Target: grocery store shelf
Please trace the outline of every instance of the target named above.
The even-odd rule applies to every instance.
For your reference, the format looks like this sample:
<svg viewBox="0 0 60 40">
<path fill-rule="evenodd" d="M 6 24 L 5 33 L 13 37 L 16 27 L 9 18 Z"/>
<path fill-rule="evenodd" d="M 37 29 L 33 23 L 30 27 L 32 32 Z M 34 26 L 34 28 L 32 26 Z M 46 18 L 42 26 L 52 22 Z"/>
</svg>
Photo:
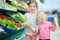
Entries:
<svg viewBox="0 0 60 40">
<path fill-rule="evenodd" d="M 21 27 L 20 29 L 15 32 L 4 35 L 0 37 L 0 40 L 13 40 L 17 37 L 22 34 L 24 34 L 24 31 L 25 27 Z"/>
<path fill-rule="evenodd" d="M 13 10 L 1 9 L 0 7 L 0 12 L 4 12 L 7 13 L 5 12 L 15 13 L 19 12 L 23 14 L 27 12 L 29 10 L 19 9 L 13 11 Z"/>
<path fill-rule="evenodd" d="M 20 35 L 24 34 L 24 29 L 26 28 L 23 27 L 17 31 L 10 36 L 7 40 L 13 40 Z"/>
<path fill-rule="evenodd" d="M 17 11 L 9 10 L 5 9 L 1 9 L 0 7 L 0 12 L 4 13 L 2 14 L 4 15 L 10 19 L 14 20 L 15 19 L 10 16 L 12 15 L 19 12 L 23 14 L 25 14 L 27 11 L 23 9 L 24 10 L 20 9 L 17 9 Z"/>
<path fill-rule="evenodd" d="M 19 12 L 23 14 L 24 14 L 29 11 L 21 9 L 20 9 L 17 9 L 17 12 Z"/>
<path fill-rule="evenodd" d="M 16 13 L 17 11 L 18 10 L 13 10 L 15 11 L 11 10 L 3 9 L 0 8 L 0 12 L 12 12 Z"/>
<path fill-rule="evenodd" d="M 21 9 L 15 9 L 15 11 L 13 7 L 13 10 L 11 7 L 11 9 L 8 7 L 3 6 L 6 8 L 0 8 L 0 13 L 1 11 L 3 15 L 7 17 L 7 18 L 15 21 L 11 16 L 12 14 L 20 12 L 20 13 L 24 14 L 28 11 L 27 10 Z M 24 31 L 25 27 L 22 27 L 20 28 L 14 32 L 12 33 L 8 33 L 1 36 L 0 35 L 0 40 L 13 40 L 20 35 L 24 34 Z"/>
</svg>

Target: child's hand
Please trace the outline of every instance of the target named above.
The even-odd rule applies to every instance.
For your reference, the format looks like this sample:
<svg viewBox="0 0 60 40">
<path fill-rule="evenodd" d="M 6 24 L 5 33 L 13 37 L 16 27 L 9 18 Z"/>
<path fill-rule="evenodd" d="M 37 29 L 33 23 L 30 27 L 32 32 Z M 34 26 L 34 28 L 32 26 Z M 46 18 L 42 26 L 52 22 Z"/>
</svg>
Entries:
<svg viewBox="0 0 60 40">
<path fill-rule="evenodd" d="M 26 22 L 26 26 L 30 28 L 31 26 L 32 25 L 28 22 Z"/>
<path fill-rule="evenodd" d="M 34 31 L 33 34 L 34 35 L 36 36 L 37 32 L 38 31 Z"/>
<path fill-rule="evenodd" d="M 28 28 L 32 28 L 31 24 L 29 22 L 25 22 L 25 23 Z"/>
<path fill-rule="evenodd" d="M 29 28 L 33 31 L 35 31 L 35 30 L 28 21 L 27 23 L 26 21 L 26 26 Z"/>
</svg>

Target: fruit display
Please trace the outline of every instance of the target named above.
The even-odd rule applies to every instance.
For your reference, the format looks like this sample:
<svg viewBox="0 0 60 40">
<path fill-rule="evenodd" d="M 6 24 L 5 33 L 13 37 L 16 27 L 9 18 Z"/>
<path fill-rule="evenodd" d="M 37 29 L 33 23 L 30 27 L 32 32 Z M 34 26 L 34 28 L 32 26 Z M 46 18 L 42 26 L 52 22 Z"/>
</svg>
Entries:
<svg viewBox="0 0 60 40">
<path fill-rule="evenodd" d="M 10 22 L 8 20 L 0 19 L 1 20 L 0 23 L 1 24 L 5 26 Z"/>
<path fill-rule="evenodd" d="M 15 30 L 17 29 L 16 25 L 10 22 L 9 23 L 7 26 L 7 28 L 9 28 Z"/>
<path fill-rule="evenodd" d="M 13 33 L 21 29 L 20 28 L 22 28 L 24 26 L 20 25 L 20 21 L 21 23 L 25 23 L 26 20 L 25 19 L 24 15 L 22 13 L 19 13 L 19 12 L 18 13 L 14 13 L 9 15 L 9 16 L 7 16 L 8 14 L 4 14 L 0 12 L 0 25 L 2 25 L 3 28 L 2 28 L 6 34 Z M 17 20 L 16 22 L 15 20 Z M 1 34 L 2 36 L 3 34 Z M 2 33 L 2 32 L 1 32 Z M 4 35 L 5 35 L 5 34 Z"/>
<path fill-rule="evenodd" d="M 24 2 L 20 0 L 16 0 L 17 4 L 17 7 L 23 9 L 28 10 L 29 9 L 27 4 Z"/>
<path fill-rule="evenodd" d="M 0 25 L 1 23 L 4 27 L 5 26 L 10 29 L 17 30 L 17 28 L 20 28 L 20 24 L 12 20 L 10 20 L 7 18 L 1 13 L 0 14 Z"/>
<path fill-rule="evenodd" d="M 26 10 L 28 9 L 26 5 L 25 7 L 25 5 L 21 3 L 17 4 L 15 1 L 15 0 L 14 1 L 6 0 L 4 2 L 4 4 L 1 10 L 0 11 L 0 27 L 1 25 L 2 29 L 0 29 L 0 40 L 10 40 L 8 39 L 12 40 L 18 36 L 19 35 L 24 34 L 24 32 L 25 26 L 24 28 L 22 24 L 19 23 L 22 22 L 20 23 L 25 23 L 26 20 L 25 19 L 23 14 L 21 14 L 27 12 L 23 9 L 27 9 Z M 21 12 L 22 13 L 17 13 L 17 12 Z M 19 4 L 20 4 L 20 5 L 19 6 Z M 20 10 L 20 8 L 21 8 L 21 9 Z M 15 21 L 16 20 L 18 21 Z M 15 36 L 14 37 L 14 35 L 15 35 Z"/>
<path fill-rule="evenodd" d="M 26 21 L 24 15 L 20 13 L 17 13 L 18 15 L 19 22 L 20 21 L 23 23 Z"/>
<path fill-rule="evenodd" d="M 13 26 L 13 23 L 7 20 L 4 20 L 4 19 L 0 19 L 0 24 L 4 25 L 4 26 L 7 26 L 7 28 L 13 29 L 16 28 L 16 26 Z M 8 26 L 7 25 L 8 25 Z"/>
<path fill-rule="evenodd" d="M 17 2 L 19 1 L 14 1 L 6 0 L 6 3 L 15 8 L 22 9 L 28 10 L 28 7 L 26 3 L 21 1 Z"/>
<path fill-rule="evenodd" d="M 8 20 L 12 23 L 15 24 L 17 28 L 20 28 L 20 24 L 19 23 L 12 20 Z"/>
<path fill-rule="evenodd" d="M 20 28 L 20 26 L 16 21 L 15 25 L 16 23 L 17 28 Z"/>
<path fill-rule="evenodd" d="M 18 6 L 17 4 L 18 7 L 24 9 L 28 10 L 28 7 L 26 3 L 22 2 L 20 2 Z"/>
<path fill-rule="evenodd" d="M 26 20 L 23 14 L 18 12 L 17 14 L 12 15 L 12 16 L 14 19 L 19 21 L 23 23 L 27 21 Z"/>
<path fill-rule="evenodd" d="M 0 11 L 0 18 L 3 19 L 8 19 L 3 15 Z"/>
<path fill-rule="evenodd" d="M 16 8 L 17 5 L 16 5 L 15 1 L 6 0 L 6 4 L 7 3 L 12 6 Z"/>
<path fill-rule="evenodd" d="M 17 6 L 15 2 L 11 2 L 11 6 L 15 7 L 16 9 Z"/>
</svg>

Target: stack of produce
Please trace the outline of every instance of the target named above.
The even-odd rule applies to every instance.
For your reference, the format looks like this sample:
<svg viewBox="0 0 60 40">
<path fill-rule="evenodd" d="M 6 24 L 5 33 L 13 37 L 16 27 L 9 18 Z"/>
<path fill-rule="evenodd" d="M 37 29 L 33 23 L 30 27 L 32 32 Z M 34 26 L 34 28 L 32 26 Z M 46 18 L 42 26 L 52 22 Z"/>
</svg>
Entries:
<svg viewBox="0 0 60 40">
<path fill-rule="evenodd" d="M 16 20 L 22 22 L 20 23 L 25 23 L 26 21 L 26 20 L 23 14 L 22 13 L 18 13 L 11 16 Z"/>
<path fill-rule="evenodd" d="M 17 28 L 20 28 L 20 24 L 12 20 L 10 20 L 7 18 L 1 13 L 0 14 L 0 25 L 1 23 L 4 27 L 5 26 L 10 29 L 17 30 Z"/>
</svg>

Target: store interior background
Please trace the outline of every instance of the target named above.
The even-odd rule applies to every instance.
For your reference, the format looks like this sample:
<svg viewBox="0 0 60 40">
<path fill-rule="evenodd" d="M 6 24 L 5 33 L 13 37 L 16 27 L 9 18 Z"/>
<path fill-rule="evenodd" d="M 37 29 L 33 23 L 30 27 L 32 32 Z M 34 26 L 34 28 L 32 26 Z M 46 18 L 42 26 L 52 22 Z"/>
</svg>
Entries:
<svg viewBox="0 0 60 40">
<path fill-rule="evenodd" d="M 15 14 L 14 13 L 16 13 L 19 12 L 23 14 L 25 13 L 28 12 L 29 9 L 28 9 L 27 4 L 29 1 L 32 1 L 32 0 L 8 0 L 14 2 L 15 4 L 17 4 L 17 8 L 16 5 L 12 5 L 12 4 L 10 5 L 10 3 L 9 2 L 6 2 L 6 0 L 0 0 L 0 12 L 3 12 L 4 15 L 6 16 L 7 14 L 9 19 L 10 18 L 11 19 L 11 17 L 9 15 L 13 15 L 11 13 Z M 57 19 L 60 20 L 59 18 L 60 18 L 60 17 L 57 16 L 59 15 L 60 12 L 60 0 L 35 0 L 38 3 L 38 8 L 36 12 L 39 12 L 40 10 L 43 10 L 48 12 L 49 11 L 50 13 L 55 10 L 59 13 L 53 14 Z M 22 32 L 21 30 L 25 30 L 21 28 L 22 29 L 17 31 L 17 33 L 16 32 L 11 35 L 11 34 L 9 35 L 8 33 L 7 35 L 1 37 L 0 35 L 0 38 L 3 39 L 3 40 L 6 39 L 6 40 L 15 40 L 16 38 L 17 40 L 24 40 L 25 38 L 24 32 L 20 34 L 20 32 Z M 56 28 L 56 31 L 54 32 L 51 31 L 51 40 L 60 40 L 60 32 L 58 28 Z M 21 5 L 23 3 L 23 5 Z M 4 12 L 6 13 L 4 14 Z M 10 38 L 9 36 L 11 36 Z M 4 37 L 6 37 L 5 39 Z M 18 5 L 17 2 L 18 2 Z M 38 37 L 37 40 L 38 40 Z M 21 2 L 23 2 L 21 3 Z M 18 10 L 18 11 L 17 11 Z M 9 14 L 10 13 L 10 14 Z M 59 22 L 59 21 L 58 21 Z M 3 37 L 3 38 L 2 38 Z"/>
</svg>

